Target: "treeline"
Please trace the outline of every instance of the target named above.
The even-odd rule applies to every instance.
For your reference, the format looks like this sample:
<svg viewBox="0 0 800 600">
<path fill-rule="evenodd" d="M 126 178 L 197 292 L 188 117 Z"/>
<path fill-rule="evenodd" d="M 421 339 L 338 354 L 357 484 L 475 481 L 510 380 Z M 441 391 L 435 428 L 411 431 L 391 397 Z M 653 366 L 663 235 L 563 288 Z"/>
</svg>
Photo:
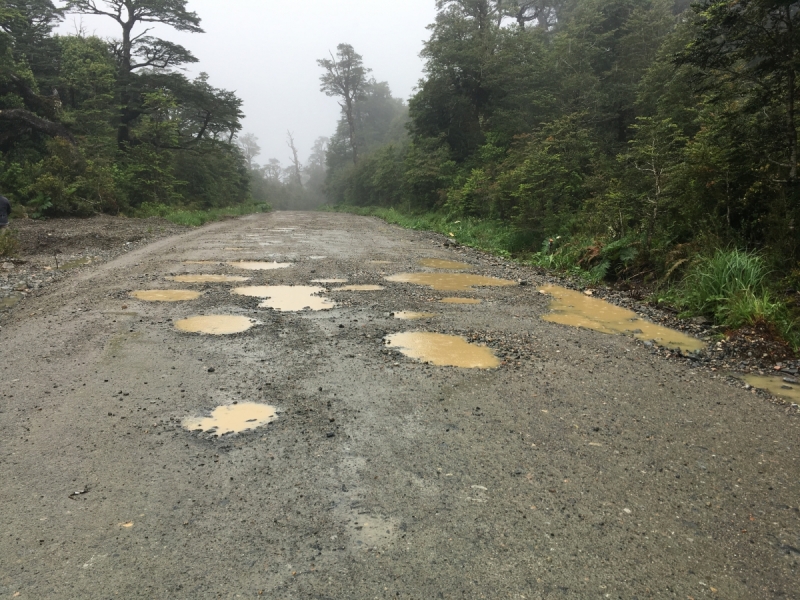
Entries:
<svg viewBox="0 0 800 600">
<path fill-rule="evenodd" d="M 368 82 L 353 97 L 352 141 L 346 111 L 328 151 L 328 191 L 331 202 L 360 206 L 381 206 L 497 222 L 514 231 L 511 253 L 568 253 L 581 268 L 598 270 L 601 276 L 659 278 L 678 272 L 698 254 L 720 248 L 761 249 L 785 274 L 797 266 L 799 246 L 796 100 L 800 42 L 800 3 L 771 0 L 703 0 L 690 8 L 686 0 L 437 0 L 438 14 L 422 54 L 426 62 L 424 77 L 407 108 L 389 96 L 388 87 Z M 367 79 L 360 57 L 343 45 L 335 61 L 323 66 L 325 75 L 344 73 L 356 63 Z M 366 110 L 371 102 L 382 110 Z M 407 118 L 406 132 L 398 126 Z"/>
<path fill-rule="evenodd" d="M 33 216 L 83 216 L 96 213 L 159 214 L 177 207 L 208 209 L 252 203 L 249 172 L 236 138 L 241 129 L 242 101 L 232 92 L 214 87 L 205 73 L 191 79 L 177 69 L 198 61 L 185 47 L 150 35 L 147 28 L 156 22 L 180 31 L 202 33 L 199 15 L 187 10 L 185 1 L 155 2 L 147 0 L 70 0 L 60 9 L 49 0 L 0 0 L 0 192 L 9 197 L 20 212 Z M 69 13 L 101 16 L 117 24 L 119 35 L 112 42 L 78 32 L 72 35 L 55 35 L 54 28 Z"/>
</svg>

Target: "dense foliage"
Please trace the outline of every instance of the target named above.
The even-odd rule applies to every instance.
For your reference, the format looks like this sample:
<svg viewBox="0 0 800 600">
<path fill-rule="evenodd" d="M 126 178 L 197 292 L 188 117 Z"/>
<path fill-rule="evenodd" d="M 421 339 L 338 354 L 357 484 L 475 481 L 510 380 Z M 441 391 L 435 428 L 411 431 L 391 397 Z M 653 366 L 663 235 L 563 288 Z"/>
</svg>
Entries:
<svg viewBox="0 0 800 600">
<path fill-rule="evenodd" d="M 250 178 L 245 160 L 236 142 L 242 119 L 241 101 L 234 93 L 214 87 L 205 74 L 190 80 L 176 68 L 197 61 L 188 50 L 171 42 L 144 34 L 148 24 L 160 23 L 182 31 L 201 32 L 199 16 L 186 10 L 185 0 L 73 0 L 60 10 L 49 0 L 0 0 L 0 191 L 10 198 L 18 211 L 26 211 L 30 216 L 49 215 L 83 216 L 99 212 L 139 214 L 159 214 L 174 207 L 209 209 L 251 203 Z M 119 40 L 110 42 L 86 35 L 54 35 L 54 28 L 66 12 L 103 15 L 119 24 Z"/>
<path fill-rule="evenodd" d="M 409 105 L 408 135 L 366 144 L 356 165 L 345 163 L 342 125 L 329 152 L 329 195 L 333 202 L 361 206 L 397 207 L 407 211 L 434 211 L 451 217 L 497 221 L 516 233 L 518 253 L 538 254 L 541 259 L 567 252 L 582 269 L 597 276 L 659 279 L 680 274 L 701 253 L 732 247 L 762 251 L 773 268 L 788 272 L 796 267 L 800 252 L 795 101 L 800 40 L 800 3 L 772 0 L 702 0 L 693 6 L 672 0 L 438 0 L 438 15 L 424 49 L 425 75 Z M 397 116 L 387 114 L 381 122 L 384 130 Z"/>
</svg>

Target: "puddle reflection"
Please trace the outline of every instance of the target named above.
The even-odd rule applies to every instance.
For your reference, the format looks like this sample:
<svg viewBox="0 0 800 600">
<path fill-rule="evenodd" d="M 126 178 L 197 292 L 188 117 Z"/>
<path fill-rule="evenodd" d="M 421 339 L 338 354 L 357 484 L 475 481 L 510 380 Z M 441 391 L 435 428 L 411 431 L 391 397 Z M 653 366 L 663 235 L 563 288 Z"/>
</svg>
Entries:
<svg viewBox="0 0 800 600">
<path fill-rule="evenodd" d="M 263 262 L 255 261 L 243 261 L 241 262 L 232 262 L 226 263 L 230 266 L 242 269 L 255 271 L 260 270 L 275 270 L 287 268 L 292 266 L 292 263 Z"/>
<path fill-rule="evenodd" d="M 210 315 L 208 316 L 197 316 L 182 320 L 175 323 L 175 327 L 180 331 L 191 333 L 198 333 L 212 335 L 230 335 L 240 333 L 247 331 L 253 327 L 253 323 L 249 318 L 241 316 L 219 315 Z"/>
<path fill-rule="evenodd" d="M 439 366 L 448 366 L 466 368 L 488 369 L 498 367 L 501 362 L 489 348 L 471 344 L 459 337 L 427 332 L 409 332 L 395 334 L 387 336 L 387 345 L 398 350 L 408 357 Z"/>
<path fill-rule="evenodd" d="M 467 291 L 473 287 L 501 287 L 518 285 L 516 282 L 502 279 L 471 274 L 451 273 L 402 273 L 385 278 L 390 282 L 408 283 L 431 286 L 434 290 L 443 291 Z"/>
<path fill-rule="evenodd" d="M 403 311 L 398 311 L 393 314 L 393 317 L 400 320 L 419 320 L 424 319 L 436 317 L 435 313 L 422 312 Z"/>
<path fill-rule="evenodd" d="M 217 407 L 212 413 L 210 417 L 198 419 L 185 419 L 182 426 L 191 431 L 201 430 L 205 432 L 220 435 L 231 433 L 238 433 L 264 426 L 277 419 L 276 407 L 254 403 L 243 403 L 234 405 Z"/>
<path fill-rule="evenodd" d="M 336 307 L 336 303 L 329 299 L 319 296 L 326 289 L 316 286 L 253 286 L 233 289 L 232 293 L 237 295 L 265 299 L 260 308 L 272 308 L 284 312 L 297 312 L 307 309 L 315 311 L 328 310 Z"/>
<path fill-rule="evenodd" d="M 766 390 L 778 397 L 791 400 L 795 402 L 800 402 L 800 384 L 796 384 L 784 382 L 781 377 L 768 376 L 750 375 L 741 378 L 747 383 L 754 387 Z"/>
<path fill-rule="evenodd" d="M 377 285 L 350 285 L 332 289 L 332 291 L 383 291 L 385 288 L 381 286 Z"/>
<path fill-rule="evenodd" d="M 132 292 L 132 296 L 139 300 L 149 302 L 178 302 L 195 300 L 202 296 L 202 293 L 188 290 L 142 290 Z"/>
</svg>

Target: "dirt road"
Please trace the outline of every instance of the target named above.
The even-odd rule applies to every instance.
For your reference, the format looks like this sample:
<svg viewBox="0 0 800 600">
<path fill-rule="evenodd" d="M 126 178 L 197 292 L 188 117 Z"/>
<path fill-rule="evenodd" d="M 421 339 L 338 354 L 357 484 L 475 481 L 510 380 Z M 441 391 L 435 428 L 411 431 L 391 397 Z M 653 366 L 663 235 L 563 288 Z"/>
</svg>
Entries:
<svg viewBox="0 0 800 600">
<path fill-rule="evenodd" d="M 27 300 L 0 332 L 0 598 L 58 599 L 167 598 L 383 599 L 568 598 L 800 598 L 800 478 L 798 417 L 751 394 L 656 355 L 632 337 L 607 335 L 541 320 L 550 303 L 535 275 L 471 251 L 442 248 L 430 235 L 401 230 L 372 219 L 316 213 L 277 213 L 221 223 L 161 240 L 52 285 L 43 296 Z M 457 335 L 500 365 L 485 369 L 438 366 L 411 358 L 384 340 L 404 331 Z M 385 280 L 400 273 L 466 272 L 422 267 L 421 259 L 467 262 L 471 274 L 530 281 L 526 284 L 437 291 L 429 286 Z M 260 306 L 279 292 L 231 294 L 232 287 L 319 285 L 329 310 L 288 312 Z M 252 402 L 272 406 L 276 413 L 244 419 L 263 426 L 236 435 L 197 421 L 221 406 L 232 415 Z M 179 322 L 199 314 L 250 318 L 243 333 L 216 336 L 178 331 Z M 199 299 L 172 303 L 141 301 L 130 293 L 153 289 L 201 291 Z M 199 273 L 248 277 L 248 282 L 195 284 L 166 279 Z M 255 271 L 221 263 L 245 260 L 291 263 L 286 267 Z M 414 321 L 391 317 L 400 310 L 432 313 Z M 379 285 L 380 291 L 335 290 L 348 284 Z M 483 300 L 480 304 L 441 303 L 444 297 Z M 311 283 L 316 279 L 342 279 L 345 283 Z"/>
</svg>

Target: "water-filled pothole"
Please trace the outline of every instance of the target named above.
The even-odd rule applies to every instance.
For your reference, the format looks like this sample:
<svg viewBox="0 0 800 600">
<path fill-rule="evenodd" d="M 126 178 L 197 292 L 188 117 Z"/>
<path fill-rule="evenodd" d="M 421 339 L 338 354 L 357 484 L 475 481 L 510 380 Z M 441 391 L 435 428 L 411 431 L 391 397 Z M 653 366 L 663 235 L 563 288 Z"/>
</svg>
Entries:
<svg viewBox="0 0 800 600">
<path fill-rule="evenodd" d="M 777 377 L 767 376 L 750 375 L 741 378 L 747 383 L 754 387 L 766 390 L 775 396 L 791 400 L 795 402 L 800 402 L 800 384 L 788 383 Z"/>
<path fill-rule="evenodd" d="M 444 298 L 439 302 L 447 304 L 473 305 L 481 304 L 483 300 L 471 298 L 450 297 L 448 298 Z"/>
<path fill-rule="evenodd" d="M 316 311 L 332 309 L 336 307 L 336 303 L 329 299 L 316 295 L 325 291 L 323 287 L 309 286 L 255 286 L 232 289 L 233 294 L 263 299 L 265 300 L 260 306 L 264 308 L 272 308 L 284 312 L 297 312 L 307 309 Z"/>
<path fill-rule="evenodd" d="M 243 261 L 241 262 L 232 262 L 226 263 L 230 266 L 246 270 L 256 271 L 261 270 L 274 270 L 287 268 L 292 266 L 292 263 L 265 262 L 255 261 Z"/>
<path fill-rule="evenodd" d="M 663 346 L 689 351 L 699 350 L 706 346 L 703 342 L 684 333 L 655 324 L 640 318 L 632 311 L 617 306 L 600 299 L 591 297 L 578 291 L 568 289 L 558 286 L 547 286 L 541 290 L 554 297 L 550 307 L 551 313 L 543 317 L 544 320 L 565 325 L 595 330 L 607 334 L 631 334 L 641 340 L 652 340 Z"/>
<path fill-rule="evenodd" d="M 246 277 L 223 275 L 180 275 L 182 276 L 167 277 L 168 280 L 181 283 L 240 283 L 249 281 L 251 278 Z"/>
<path fill-rule="evenodd" d="M 132 296 L 139 300 L 149 302 L 178 302 L 195 300 L 202 296 L 202 293 L 188 290 L 141 290 L 132 292 Z"/>
<path fill-rule="evenodd" d="M 519 284 L 513 281 L 473 274 L 455 273 L 402 273 L 384 278 L 390 282 L 408 283 L 431 286 L 434 290 L 445 291 L 466 291 L 475 286 L 488 287 L 514 286 Z"/>
<path fill-rule="evenodd" d="M 277 412 L 275 407 L 267 405 L 254 403 L 244 403 L 218 407 L 212 412 L 210 417 L 204 418 L 191 418 L 183 420 L 183 426 L 190 431 L 201 430 L 205 432 L 220 435 L 231 433 L 240 433 L 266 425 L 277 419 Z"/>
<path fill-rule="evenodd" d="M 197 333 L 213 335 L 230 335 L 244 332 L 253 327 L 253 323 L 251 319 L 242 316 L 220 315 L 210 315 L 206 316 L 197 316 L 188 318 L 175 323 L 175 327 L 180 331 L 191 333 Z"/>
<path fill-rule="evenodd" d="M 422 312 L 404 311 L 398 311 L 393 313 L 393 317 L 397 319 L 404 320 L 418 320 L 436 317 L 435 313 Z"/>
<path fill-rule="evenodd" d="M 350 285 L 332 289 L 332 291 L 383 291 L 385 288 L 381 286 L 377 285 Z"/>
<path fill-rule="evenodd" d="M 489 369 L 499 366 L 500 361 L 489 348 L 475 345 L 469 343 L 461 337 L 427 332 L 407 332 L 387 336 L 386 340 L 389 347 L 396 349 L 408 357 L 439 366 L 449 366 L 467 368 Z"/>
<path fill-rule="evenodd" d="M 420 261 L 419 264 L 424 267 L 436 269 L 449 270 L 467 270 L 473 267 L 466 263 L 447 260 L 428 258 Z"/>
</svg>

